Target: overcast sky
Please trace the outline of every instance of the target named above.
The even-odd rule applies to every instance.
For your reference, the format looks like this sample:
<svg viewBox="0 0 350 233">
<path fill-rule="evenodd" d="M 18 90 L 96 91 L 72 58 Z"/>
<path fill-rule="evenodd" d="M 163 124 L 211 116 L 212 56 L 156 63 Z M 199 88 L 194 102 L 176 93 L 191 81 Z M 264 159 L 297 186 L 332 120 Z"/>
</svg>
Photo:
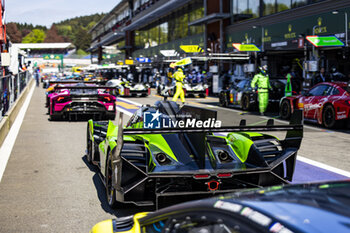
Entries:
<svg viewBox="0 0 350 233">
<path fill-rule="evenodd" d="M 88 15 L 96 13 L 108 12 L 114 8 L 120 0 L 5 0 L 6 22 L 10 22 L 31 23 L 35 25 L 42 25 L 50 27 L 52 23 L 60 21 L 78 16 Z"/>
</svg>

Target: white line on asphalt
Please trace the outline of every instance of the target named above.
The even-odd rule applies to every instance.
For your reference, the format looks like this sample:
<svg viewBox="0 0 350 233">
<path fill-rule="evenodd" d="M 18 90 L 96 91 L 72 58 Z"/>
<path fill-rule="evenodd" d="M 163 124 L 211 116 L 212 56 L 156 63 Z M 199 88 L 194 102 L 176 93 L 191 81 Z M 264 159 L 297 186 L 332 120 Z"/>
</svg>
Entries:
<svg viewBox="0 0 350 233">
<path fill-rule="evenodd" d="M 4 141 L 2 146 L 0 149 L 0 183 L 2 179 L 5 170 L 10 156 L 14 145 L 21 126 L 26 112 L 33 94 L 35 87 L 34 82 L 32 86 L 32 87 L 27 97 L 12 126 L 7 136 Z"/>
<path fill-rule="evenodd" d="M 125 98 L 119 97 L 116 98 L 119 99 L 123 101 L 128 102 L 135 105 L 140 106 L 142 106 L 142 104 L 129 100 Z"/>
<path fill-rule="evenodd" d="M 326 170 L 345 176 L 350 177 L 350 172 L 345 171 L 313 160 L 301 156 L 297 156 L 297 160 L 301 161 Z M 212 105 L 214 106 L 200 103 L 202 105 L 209 107 L 213 107 L 218 108 L 229 111 L 240 113 L 244 112 L 239 110 L 234 109 L 222 108 L 218 106 Z M 310 126 L 306 126 L 304 125 L 305 128 L 308 128 L 320 131 L 322 131 L 322 129 Z M 131 113 L 123 109 L 121 109 L 119 110 L 130 116 L 132 115 Z M 288 124 L 288 121 L 274 119 L 275 121 L 283 123 Z M 128 101 L 136 105 L 141 105 L 141 104 L 121 98 L 123 100 Z M 268 119 L 273 119 L 265 116 L 264 116 L 260 116 L 261 118 Z"/>
<path fill-rule="evenodd" d="M 345 171 L 328 165 L 324 164 L 320 162 L 315 161 L 301 156 L 297 156 L 297 159 L 302 162 L 307 163 L 314 166 L 330 171 L 334 173 L 336 173 L 343 176 L 350 177 L 350 172 Z"/>
<path fill-rule="evenodd" d="M 119 107 L 116 107 L 117 111 L 118 113 L 118 111 L 122 112 L 127 115 L 130 116 L 134 115 L 130 112 Z"/>
</svg>

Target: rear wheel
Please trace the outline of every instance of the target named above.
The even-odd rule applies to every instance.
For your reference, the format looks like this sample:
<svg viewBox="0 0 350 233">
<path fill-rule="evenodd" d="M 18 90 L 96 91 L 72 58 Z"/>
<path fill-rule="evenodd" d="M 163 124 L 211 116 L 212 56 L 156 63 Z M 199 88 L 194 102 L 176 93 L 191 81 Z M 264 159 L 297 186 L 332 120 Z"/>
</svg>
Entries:
<svg viewBox="0 0 350 233">
<path fill-rule="evenodd" d="M 228 103 L 226 93 L 220 93 L 219 102 L 221 107 L 227 107 L 228 105 Z"/>
<path fill-rule="evenodd" d="M 284 119 L 285 120 L 290 118 L 291 114 L 291 106 L 289 101 L 287 100 L 283 100 L 280 106 L 280 115 L 281 119 Z"/>
<path fill-rule="evenodd" d="M 250 110 L 251 106 L 249 96 L 247 95 L 243 95 L 242 99 L 241 100 L 241 106 L 242 110 L 246 111 Z"/>
<path fill-rule="evenodd" d="M 92 149 L 93 145 L 93 143 L 91 139 L 90 140 L 89 125 L 87 128 L 87 137 L 86 135 L 87 141 L 87 148 L 86 152 L 87 160 L 89 164 L 93 164 L 92 163 L 93 147 Z"/>
<path fill-rule="evenodd" d="M 335 112 L 335 111 L 332 105 L 327 105 L 324 109 L 322 115 L 322 121 L 324 126 L 328 128 L 331 128 L 335 126 L 336 125 Z"/>
<path fill-rule="evenodd" d="M 168 90 L 169 97 L 170 96 L 174 96 L 175 92 L 175 88 L 172 88 Z"/>
<path fill-rule="evenodd" d="M 115 120 L 116 114 L 115 113 L 113 114 L 109 114 L 108 120 Z"/>
<path fill-rule="evenodd" d="M 116 208 L 118 203 L 116 200 L 116 192 L 114 187 L 113 186 L 112 178 L 114 174 L 113 171 L 112 156 L 110 152 L 109 154 L 106 165 L 105 181 L 106 189 L 106 195 L 108 203 L 111 208 Z"/>
<path fill-rule="evenodd" d="M 60 116 L 54 115 L 50 115 L 49 118 L 50 121 L 55 121 L 60 119 Z"/>
</svg>

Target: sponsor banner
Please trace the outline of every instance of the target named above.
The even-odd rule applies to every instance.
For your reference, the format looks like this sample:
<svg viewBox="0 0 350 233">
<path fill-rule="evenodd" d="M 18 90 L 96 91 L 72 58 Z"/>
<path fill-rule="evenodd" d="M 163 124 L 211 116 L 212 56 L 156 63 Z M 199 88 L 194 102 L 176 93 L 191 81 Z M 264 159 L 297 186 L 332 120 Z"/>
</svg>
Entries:
<svg viewBox="0 0 350 233">
<path fill-rule="evenodd" d="M 341 41 L 335 36 L 307 36 L 306 39 L 316 47 L 321 47 L 336 46 L 340 46 L 340 47 L 344 46 L 344 43 Z"/>
<path fill-rule="evenodd" d="M 260 52 L 260 49 L 254 44 L 247 44 L 234 43 L 231 45 L 239 51 L 242 52 Z"/>
<path fill-rule="evenodd" d="M 141 63 L 151 63 L 151 59 L 146 57 L 139 57 L 135 59 L 137 60 L 137 61 Z"/>
<path fill-rule="evenodd" d="M 181 45 L 180 47 L 184 52 L 189 53 L 195 53 L 204 52 L 204 50 L 198 45 Z"/>
</svg>

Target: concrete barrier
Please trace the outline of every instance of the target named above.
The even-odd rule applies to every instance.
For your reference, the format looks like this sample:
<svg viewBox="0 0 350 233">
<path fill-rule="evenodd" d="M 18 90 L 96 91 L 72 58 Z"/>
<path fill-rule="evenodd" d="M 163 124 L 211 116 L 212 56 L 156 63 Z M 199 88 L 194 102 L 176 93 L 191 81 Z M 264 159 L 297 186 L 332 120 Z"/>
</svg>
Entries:
<svg viewBox="0 0 350 233">
<path fill-rule="evenodd" d="M 34 79 L 31 79 L 28 84 L 17 99 L 15 103 L 12 107 L 3 118 L 0 123 L 0 147 L 1 147 L 13 124 L 28 94 L 32 86 L 35 85 Z"/>
</svg>

